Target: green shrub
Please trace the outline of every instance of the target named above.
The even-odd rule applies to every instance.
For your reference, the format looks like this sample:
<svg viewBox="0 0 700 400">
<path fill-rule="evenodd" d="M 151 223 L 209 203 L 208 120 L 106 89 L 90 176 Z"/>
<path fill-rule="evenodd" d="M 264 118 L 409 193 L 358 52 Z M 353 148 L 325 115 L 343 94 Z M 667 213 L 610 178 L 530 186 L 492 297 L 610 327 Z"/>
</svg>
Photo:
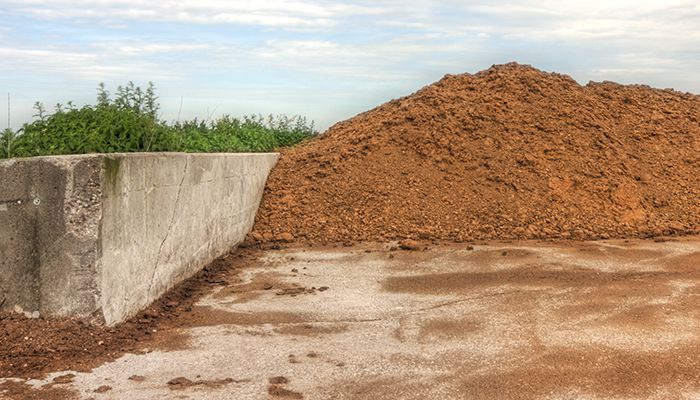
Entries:
<svg viewBox="0 0 700 400">
<path fill-rule="evenodd" d="M 175 124 L 171 127 L 181 142 L 180 151 L 193 152 L 262 152 L 272 150 L 276 148 L 290 146 L 316 135 L 312 123 L 308 124 L 305 118 L 300 117 L 272 116 L 265 118 L 261 116 L 246 116 L 241 119 L 234 118 L 228 115 L 224 115 L 220 118 L 209 123 L 198 120 L 187 121 Z"/>
<path fill-rule="evenodd" d="M 308 124 L 305 118 L 280 116 L 276 117 L 249 116 L 239 119 L 227 115 L 210 122 L 195 120 L 167 124 L 157 118 L 159 106 L 152 83 L 144 90 L 131 83 L 118 87 L 113 99 L 101 83 L 98 89 L 97 104 L 77 108 L 70 103 L 57 105 L 54 113 L 49 116 L 40 102 L 35 104 L 36 113 L 33 122 L 26 124 L 16 133 L 9 129 L 0 134 L 0 158 L 66 154 L 156 151 L 209 152 L 262 152 L 296 144 L 315 135 L 313 123 Z"/>
</svg>

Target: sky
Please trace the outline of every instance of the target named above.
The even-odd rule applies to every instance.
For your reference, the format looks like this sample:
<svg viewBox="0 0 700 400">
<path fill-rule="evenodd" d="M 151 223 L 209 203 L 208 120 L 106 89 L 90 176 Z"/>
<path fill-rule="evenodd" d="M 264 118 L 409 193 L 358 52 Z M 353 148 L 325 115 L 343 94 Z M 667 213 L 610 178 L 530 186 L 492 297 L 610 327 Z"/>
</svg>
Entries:
<svg viewBox="0 0 700 400">
<path fill-rule="evenodd" d="M 477 72 L 493 65 L 514 61 L 570 75 L 580 83 L 608 80 L 700 93 L 700 0 L 631 1 L 619 0 L 398 1 L 274 0 L 88 0 L 0 0 L 0 127 L 6 127 L 7 93 L 10 93 L 10 124 L 15 130 L 33 117 L 32 105 L 39 100 L 51 110 L 54 104 L 72 101 L 78 105 L 94 103 L 98 84 L 103 81 L 109 90 L 132 81 L 141 86 L 152 80 L 160 98 L 162 120 L 214 118 L 220 115 L 277 114 L 302 115 L 315 121 L 319 130 L 395 98 L 407 95 L 449 73 Z"/>
</svg>

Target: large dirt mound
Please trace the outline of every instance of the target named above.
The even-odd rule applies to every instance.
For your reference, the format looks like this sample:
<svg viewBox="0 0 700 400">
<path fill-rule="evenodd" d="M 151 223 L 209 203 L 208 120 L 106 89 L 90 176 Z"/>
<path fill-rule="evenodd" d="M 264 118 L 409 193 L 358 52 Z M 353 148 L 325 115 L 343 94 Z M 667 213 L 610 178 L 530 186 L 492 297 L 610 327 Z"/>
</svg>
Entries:
<svg viewBox="0 0 700 400">
<path fill-rule="evenodd" d="M 625 86 L 609 82 L 580 85 L 566 75 L 545 72 L 511 62 L 475 74 L 449 75 L 409 96 L 388 103 L 331 127 L 322 137 L 284 152 L 276 169 L 271 174 L 251 238 L 258 241 L 283 241 L 332 242 L 418 238 L 462 241 L 476 239 L 644 237 L 654 235 L 691 232 L 700 226 L 700 96 L 637 85 Z"/>
</svg>

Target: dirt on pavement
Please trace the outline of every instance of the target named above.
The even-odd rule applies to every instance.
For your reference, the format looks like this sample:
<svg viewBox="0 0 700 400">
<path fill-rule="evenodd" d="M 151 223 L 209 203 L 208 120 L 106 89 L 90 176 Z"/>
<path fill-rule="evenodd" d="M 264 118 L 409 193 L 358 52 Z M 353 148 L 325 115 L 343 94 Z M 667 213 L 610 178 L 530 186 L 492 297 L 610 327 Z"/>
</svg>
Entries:
<svg viewBox="0 0 700 400">
<path fill-rule="evenodd" d="M 678 399 L 697 398 L 700 393 L 700 339 L 697 328 L 700 317 L 700 238 L 685 238 L 661 243 L 648 240 L 582 242 L 497 242 L 432 246 L 428 251 L 388 250 L 389 246 L 338 248 L 291 248 L 257 253 L 253 263 L 237 264 L 236 279 L 225 286 L 210 285 L 177 329 L 166 330 L 162 336 L 186 336 L 191 339 L 183 348 L 140 352 L 101 365 L 88 372 L 58 372 L 37 381 L 0 383 L 0 398 L 10 392 L 12 398 L 82 399 L 117 398 L 141 399 L 182 397 L 217 399 L 301 398 L 308 399 L 492 399 L 573 398 Z M 273 288 L 278 287 L 330 287 L 323 291 L 294 296 L 278 296 Z"/>
<path fill-rule="evenodd" d="M 179 327 L 201 325 L 217 321 L 194 305 L 201 295 L 210 292 L 213 287 L 234 284 L 237 278 L 237 268 L 246 263 L 255 251 L 239 249 L 235 254 L 220 258 L 192 278 L 180 284 L 151 306 L 127 322 L 111 328 L 75 319 L 29 319 L 20 314 L 7 312 L 0 313 L 0 377 L 42 377 L 46 372 L 64 370 L 87 371 L 107 361 L 112 360 L 128 352 L 139 353 L 165 348 L 178 347 L 184 339 L 176 335 L 162 333 L 167 330 Z"/>
<path fill-rule="evenodd" d="M 284 151 L 276 168 L 272 171 L 250 240 L 259 242 L 294 241 L 315 243 L 399 239 L 440 239 L 444 240 L 562 238 L 589 239 L 643 237 L 691 233 L 700 227 L 700 130 L 700 96 L 638 85 L 625 86 L 610 82 L 592 83 L 582 86 L 567 75 L 543 72 L 529 66 L 512 63 L 496 66 L 475 74 L 449 75 L 409 96 L 392 101 L 336 125 L 315 140 Z"/>
</svg>

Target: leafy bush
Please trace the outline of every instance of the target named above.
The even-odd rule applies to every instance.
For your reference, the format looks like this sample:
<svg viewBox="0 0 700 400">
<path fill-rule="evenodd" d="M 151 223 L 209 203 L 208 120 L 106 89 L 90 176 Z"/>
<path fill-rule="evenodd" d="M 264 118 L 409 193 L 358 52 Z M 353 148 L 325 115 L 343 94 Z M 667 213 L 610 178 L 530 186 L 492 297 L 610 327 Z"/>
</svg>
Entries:
<svg viewBox="0 0 700 400">
<path fill-rule="evenodd" d="M 238 119 L 225 114 L 220 118 L 209 123 L 197 119 L 172 125 L 171 129 L 176 133 L 177 140 L 181 141 L 179 147 L 181 151 L 192 152 L 236 152 L 240 151 L 253 152 L 262 152 L 281 147 L 291 146 L 315 135 L 313 123 L 308 124 L 305 118 L 280 116 L 276 117 L 248 116 Z"/>
<path fill-rule="evenodd" d="M 314 125 L 302 117 L 247 116 L 240 119 L 226 115 L 214 121 L 193 120 L 168 124 L 157 118 L 159 106 L 152 83 L 144 90 L 131 83 L 123 87 L 119 86 L 113 99 L 101 83 L 98 89 L 97 104 L 77 108 L 69 102 L 65 105 L 58 104 L 50 116 L 40 102 L 35 104 L 36 113 L 33 122 L 26 124 L 16 133 L 9 129 L 0 133 L 0 158 L 66 154 L 156 151 L 209 152 L 262 152 L 296 144 L 315 135 Z"/>
</svg>

